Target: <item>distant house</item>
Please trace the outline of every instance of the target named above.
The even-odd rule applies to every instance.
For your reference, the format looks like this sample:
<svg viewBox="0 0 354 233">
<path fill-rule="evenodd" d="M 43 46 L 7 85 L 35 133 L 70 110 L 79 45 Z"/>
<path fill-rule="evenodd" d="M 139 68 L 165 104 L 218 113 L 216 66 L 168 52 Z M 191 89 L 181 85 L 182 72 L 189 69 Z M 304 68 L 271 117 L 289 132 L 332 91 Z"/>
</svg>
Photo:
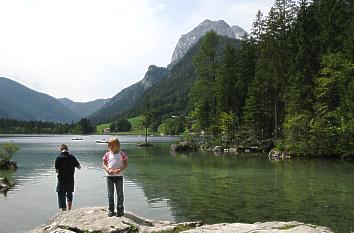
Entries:
<svg viewBox="0 0 354 233">
<path fill-rule="evenodd" d="M 110 133 L 110 128 L 104 128 L 104 133 Z"/>
</svg>

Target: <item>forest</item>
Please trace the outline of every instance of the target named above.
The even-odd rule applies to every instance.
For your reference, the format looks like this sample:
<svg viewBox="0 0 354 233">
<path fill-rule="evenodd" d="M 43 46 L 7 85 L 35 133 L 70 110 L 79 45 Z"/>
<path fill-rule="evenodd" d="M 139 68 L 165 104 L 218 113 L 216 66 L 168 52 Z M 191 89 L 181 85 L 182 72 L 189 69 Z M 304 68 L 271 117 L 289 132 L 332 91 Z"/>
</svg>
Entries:
<svg viewBox="0 0 354 233">
<path fill-rule="evenodd" d="M 214 138 L 219 138 L 234 143 L 258 145 L 265 141 L 272 140 L 278 149 L 299 156 L 323 156 L 343 158 L 354 154 L 354 26 L 354 5 L 351 1 L 341 0 L 318 0 L 310 1 L 276 0 L 268 15 L 264 17 L 260 10 L 256 15 L 250 35 L 242 40 L 239 48 L 229 45 L 225 47 L 223 55 L 219 57 L 216 51 L 220 38 L 215 32 L 208 33 L 202 41 L 201 48 L 194 58 L 194 65 L 197 78 L 192 87 L 190 102 L 191 108 L 189 118 L 198 121 L 194 126 L 196 130 L 208 132 Z"/>
<path fill-rule="evenodd" d="M 0 119 L 0 134 L 88 134 L 93 132 L 93 127 L 92 127 L 89 119 L 83 118 L 78 121 L 79 122 L 69 124 L 67 123 L 58 123 L 39 121 L 25 121 L 13 119 Z"/>
</svg>

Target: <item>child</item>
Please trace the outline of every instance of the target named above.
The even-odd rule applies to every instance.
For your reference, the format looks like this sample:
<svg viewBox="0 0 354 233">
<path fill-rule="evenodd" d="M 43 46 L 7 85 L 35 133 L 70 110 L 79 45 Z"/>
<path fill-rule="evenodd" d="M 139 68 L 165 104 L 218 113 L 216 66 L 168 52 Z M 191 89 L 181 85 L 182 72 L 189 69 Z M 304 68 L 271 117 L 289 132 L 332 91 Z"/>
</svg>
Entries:
<svg viewBox="0 0 354 233">
<path fill-rule="evenodd" d="M 117 195 L 117 211 L 116 216 L 120 217 L 124 215 L 124 208 L 123 204 L 124 200 L 123 191 L 123 172 L 128 166 L 128 161 L 127 154 L 120 150 L 120 142 L 118 138 L 111 138 L 108 143 L 108 147 L 109 151 L 103 156 L 103 167 L 107 174 L 107 178 L 106 179 L 107 183 L 107 187 L 109 207 L 109 211 L 108 216 L 111 217 L 114 215 L 114 184 L 116 189 Z"/>
<path fill-rule="evenodd" d="M 62 211 L 66 211 L 66 209 L 71 210 L 72 206 L 74 187 L 74 178 L 75 168 L 81 169 L 80 163 L 78 161 L 75 156 L 69 153 L 67 144 L 63 144 L 60 147 L 61 154 L 56 158 L 55 163 L 55 168 L 57 173 L 58 173 L 57 177 L 58 179 L 57 186 L 56 190 L 58 195 L 58 201 L 59 207 Z M 67 205 L 65 204 L 67 199 Z"/>
</svg>

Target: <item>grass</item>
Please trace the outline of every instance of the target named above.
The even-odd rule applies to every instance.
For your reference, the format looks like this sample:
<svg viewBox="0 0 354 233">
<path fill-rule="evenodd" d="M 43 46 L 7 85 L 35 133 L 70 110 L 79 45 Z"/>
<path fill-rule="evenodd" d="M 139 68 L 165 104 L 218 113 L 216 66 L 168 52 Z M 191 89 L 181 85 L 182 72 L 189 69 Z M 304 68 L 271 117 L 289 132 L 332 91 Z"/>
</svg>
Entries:
<svg viewBox="0 0 354 233">
<path fill-rule="evenodd" d="M 136 116 L 138 117 L 130 118 L 128 120 L 132 125 L 132 130 L 130 131 L 144 130 L 143 121 L 144 117 L 142 116 Z"/>
<path fill-rule="evenodd" d="M 172 230 L 168 230 L 158 231 L 158 233 L 179 233 L 183 231 L 187 231 L 188 230 L 196 228 L 194 227 L 186 226 L 180 225 L 182 226 L 178 226 Z"/>
<path fill-rule="evenodd" d="M 110 126 L 110 123 L 106 123 L 108 124 L 104 124 L 98 125 L 96 127 L 96 132 L 99 134 L 103 134 L 104 133 L 104 129 L 107 128 L 111 127 Z"/>
<path fill-rule="evenodd" d="M 144 136 L 145 134 L 145 129 L 143 125 L 143 121 L 144 117 L 142 115 L 137 117 L 129 118 L 128 120 L 132 125 L 132 130 L 131 130 L 127 132 L 114 132 L 108 134 L 112 135 L 139 135 Z M 110 127 L 110 123 L 106 123 L 106 124 L 97 125 L 96 130 L 97 133 L 100 134 L 104 134 L 104 129 Z M 152 132 L 151 133 L 148 129 L 148 135 L 159 135 L 159 134 Z"/>
</svg>

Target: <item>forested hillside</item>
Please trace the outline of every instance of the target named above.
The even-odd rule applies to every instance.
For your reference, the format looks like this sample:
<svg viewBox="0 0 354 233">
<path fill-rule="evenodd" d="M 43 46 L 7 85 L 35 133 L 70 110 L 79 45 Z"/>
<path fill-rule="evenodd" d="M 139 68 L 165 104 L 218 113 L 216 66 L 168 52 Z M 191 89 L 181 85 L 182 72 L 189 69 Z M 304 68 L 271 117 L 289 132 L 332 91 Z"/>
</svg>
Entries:
<svg viewBox="0 0 354 233">
<path fill-rule="evenodd" d="M 204 131 L 215 139 L 221 139 L 225 142 L 258 146 L 265 142 L 274 142 L 278 149 L 296 155 L 344 157 L 353 155 L 354 147 L 354 22 L 354 7 L 352 1 L 340 0 L 325 0 L 309 1 L 277 0 L 266 17 L 259 11 L 256 16 L 250 36 L 243 39 L 239 48 L 234 42 L 219 36 L 214 32 L 210 32 L 194 47 L 186 55 L 179 63 L 172 67 L 170 75 L 159 84 L 152 88 L 128 112 L 118 117 L 130 117 L 145 114 L 151 128 L 156 131 L 161 123 L 184 124 L 184 128 L 192 122 L 194 132 Z"/>
<path fill-rule="evenodd" d="M 196 54 L 201 48 L 201 41 L 191 48 L 183 58 L 170 69 L 169 75 L 160 82 L 149 89 L 146 92 L 139 100 L 139 101 L 123 114 L 128 117 L 145 114 L 147 105 L 148 103 L 151 124 L 150 125 L 153 131 L 157 131 L 159 125 L 168 119 L 172 116 L 187 116 L 191 109 L 190 102 L 190 94 L 191 88 L 195 80 L 195 69 L 193 63 L 193 59 Z M 220 37 L 218 45 L 216 47 L 216 55 L 218 60 L 221 59 L 225 46 L 229 45 L 235 48 L 239 48 L 240 41 L 236 39 L 231 39 L 227 37 Z"/>
<path fill-rule="evenodd" d="M 192 94 L 194 96 L 193 109 L 190 116 L 198 120 L 198 127 L 209 132 L 215 137 L 222 135 L 227 136 L 228 140 L 257 144 L 265 140 L 272 139 L 278 148 L 296 155 L 303 155 L 343 157 L 353 155 L 354 115 L 354 43 L 354 7 L 352 2 L 341 0 L 335 1 L 329 0 L 309 1 L 303 0 L 298 4 L 290 0 L 276 0 L 267 17 L 263 17 L 261 12 L 257 13 L 250 38 L 244 41 L 239 51 L 227 46 L 222 62 L 215 62 L 215 50 L 219 38 L 213 33 L 208 34 L 203 42 L 203 48 L 196 58 L 195 62 L 197 77 Z M 205 91 L 213 95 L 204 95 Z"/>
</svg>

